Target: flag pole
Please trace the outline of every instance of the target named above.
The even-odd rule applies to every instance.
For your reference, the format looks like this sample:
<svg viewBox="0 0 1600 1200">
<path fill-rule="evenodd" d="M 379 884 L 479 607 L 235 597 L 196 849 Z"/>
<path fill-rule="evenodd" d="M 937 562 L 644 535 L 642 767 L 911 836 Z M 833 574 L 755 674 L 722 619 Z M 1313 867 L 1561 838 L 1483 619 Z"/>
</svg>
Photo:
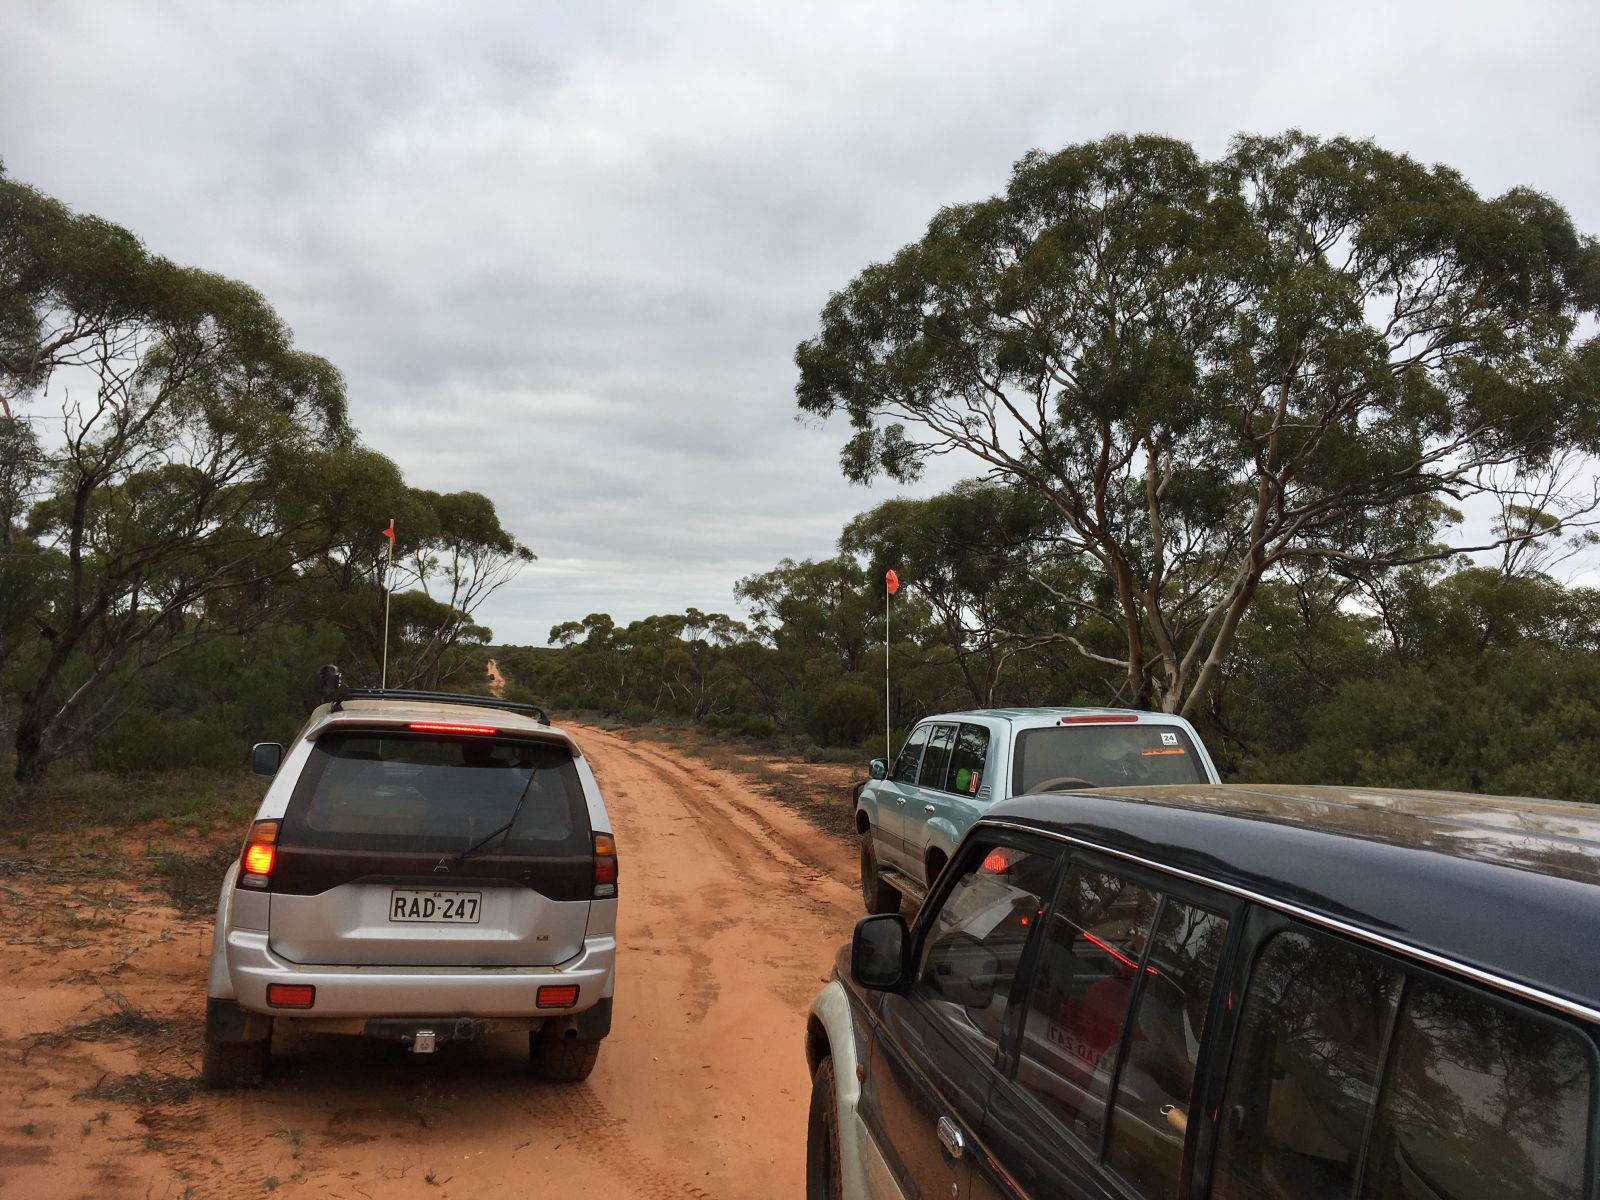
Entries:
<svg viewBox="0 0 1600 1200">
<path fill-rule="evenodd" d="M 898 590 L 899 580 L 896 572 L 891 568 L 886 570 L 884 578 L 885 588 L 885 743 L 886 747 L 885 758 L 886 763 L 890 762 L 892 754 L 891 735 L 892 718 L 890 666 L 891 620 L 890 605 L 892 595 Z"/>
<path fill-rule="evenodd" d="M 391 519 L 385 534 L 388 545 L 384 573 L 385 604 L 382 642 L 380 690 L 386 690 L 387 672 L 387 661 L 390 615 L 390 600 L 392 592 L 392 564 L 395 540 L 394 519 Z"/>
</svg>

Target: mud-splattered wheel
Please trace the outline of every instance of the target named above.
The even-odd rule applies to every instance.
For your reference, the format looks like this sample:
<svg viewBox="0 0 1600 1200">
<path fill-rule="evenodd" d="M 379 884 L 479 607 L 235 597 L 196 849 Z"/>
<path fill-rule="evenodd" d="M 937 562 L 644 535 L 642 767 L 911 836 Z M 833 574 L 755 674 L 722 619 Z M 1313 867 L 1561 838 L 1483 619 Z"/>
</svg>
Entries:
<svg viewBox="0 0 1600 1200">
<path fill-rule="evenodd" d="M 879 872 L 875 849 L 875 834 L 870 827 L 862 836 L 860 857 L 861 889 L 864 905 L 869 914 L 891 914 L 900 912 L 903 896 L 900 891 L 883 880 Z"/>
<path fill-rule="evenodd" d="M 542 1082 L 565 1083 L 580 1082 L 588 1078 L 596 1064 L 601 1043 L 599 1039 L 586 1039 L 555 1036 L 548 1037 L 536 1032 L 529 1034 L 530 1063 L 534 1077 Z"/>
<path fill-rule="evenodd" d="M 839 1145 L 837 1096 L 833 1060 L 829 1056 L 820 1062 L 813 1077 L 808 1122 L 806 1200 L 843 1200 L 842 1165 Z"/>
</svg>

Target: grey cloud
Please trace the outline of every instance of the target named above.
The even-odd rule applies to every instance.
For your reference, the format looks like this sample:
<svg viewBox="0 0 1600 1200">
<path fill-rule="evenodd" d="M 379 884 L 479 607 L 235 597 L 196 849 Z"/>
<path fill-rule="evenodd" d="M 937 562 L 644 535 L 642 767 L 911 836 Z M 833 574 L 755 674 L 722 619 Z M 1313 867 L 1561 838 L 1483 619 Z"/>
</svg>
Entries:
<svg viewBox="0 0 1600 1200">
<path fill-rule="evenodd" d="M 541 559 L 482 614 L 504 639 L 540 642 L 552 624 L 602 609 L 625 621 L 656 611 L 732 608 L 734 579 L 789 557 L 827 555 L 844 520 L 889 493 L 849 488 L 836 471 L 842 429 L 795 422 L 791 357 L 830 291 L 919 234 L 937 207 L 998 192 L 1021 153 L 1127 129 L 1170 132 L 1216 154 L 1239 129 L 1358 134 L 1461 169 L 1486 192 L 1526 183 L 1560 198 L 1585 230 L 1600 230 L 1600 163 L 1585 152 L 1600 99 L 1600 12 L 1590 2 L 1349 4 L 1335 11 L 1260 1 L 1200 6 L 1025 3 L 627 4 L 623 5 L 196 3 L 13 5 L 0 46 L 0 153 L 12 175 L 131 227 L 163 254 L 247 279 L 270 297 L 305 347 L 330 356 L 347 373 L 356 423 L 418 486 L 483 490 Z M 926 488 L 960 475 L 961 463 L 943 462 Z"/>
</svg>

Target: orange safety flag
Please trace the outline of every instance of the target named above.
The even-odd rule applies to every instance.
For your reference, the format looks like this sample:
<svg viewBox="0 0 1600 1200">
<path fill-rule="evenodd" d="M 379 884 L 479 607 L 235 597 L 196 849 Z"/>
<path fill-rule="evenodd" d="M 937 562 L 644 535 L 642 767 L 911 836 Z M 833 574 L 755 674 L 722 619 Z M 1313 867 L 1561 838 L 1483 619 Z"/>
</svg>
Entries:
<svg viewBox="0 0 1600 1200">
<path fill-rule="evenodd" d="M 392 547 L 396 537 L 394 526 L 394 521 L 392 518 L 388 527 L 382 531 L 382 534 L 390 543 Z"/>
<path fill-rule="evenodd" d="M 896 573 L 892 568 L 886 571 L 885 579 L 887 592 L 890 596 L 897 592 L 899 585 L 899 579 Z"/>
</svg>

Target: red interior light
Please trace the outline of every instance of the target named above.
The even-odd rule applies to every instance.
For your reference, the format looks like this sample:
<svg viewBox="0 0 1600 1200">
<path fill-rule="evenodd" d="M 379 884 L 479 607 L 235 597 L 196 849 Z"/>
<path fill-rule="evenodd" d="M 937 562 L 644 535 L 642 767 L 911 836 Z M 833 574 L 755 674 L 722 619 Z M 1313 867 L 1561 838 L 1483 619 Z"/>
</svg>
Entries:
<svg viewBox="0 0 1600 1200">
<path fill-rule="evenodd" d="M 982 862 L 980 868 L 981 873 L 992 874 L 1004 874 L 1008 873 L 1012 860 L 1011 854 L 1003 849 L 996 849 L 989 851 Z"/>
<path fill-rule="evenodd" d="M 542 986 L 537 990 L 536 1005 L 540 1008 L 566 1008 L 576 1004 L 579 992 L 578 985 L 564 985 L 562 986 Z"/>
<path fill-rule="evenodd" d="M 407 725 L 408 730 L 423 732 L 433 732 L 481 735 L 493 735 L 499 732 L 496 727 L 464 724 L 435 722 L 412 722 Z"/>
<path fill-rule="evenodd" d="M 310 985 L 298 985 L 270 984 L 267 989 L 267 1001 L 270 1006 L 288 1008 L 311 1008 L 314 1001 L 315 987 Z"/>
</svg>

